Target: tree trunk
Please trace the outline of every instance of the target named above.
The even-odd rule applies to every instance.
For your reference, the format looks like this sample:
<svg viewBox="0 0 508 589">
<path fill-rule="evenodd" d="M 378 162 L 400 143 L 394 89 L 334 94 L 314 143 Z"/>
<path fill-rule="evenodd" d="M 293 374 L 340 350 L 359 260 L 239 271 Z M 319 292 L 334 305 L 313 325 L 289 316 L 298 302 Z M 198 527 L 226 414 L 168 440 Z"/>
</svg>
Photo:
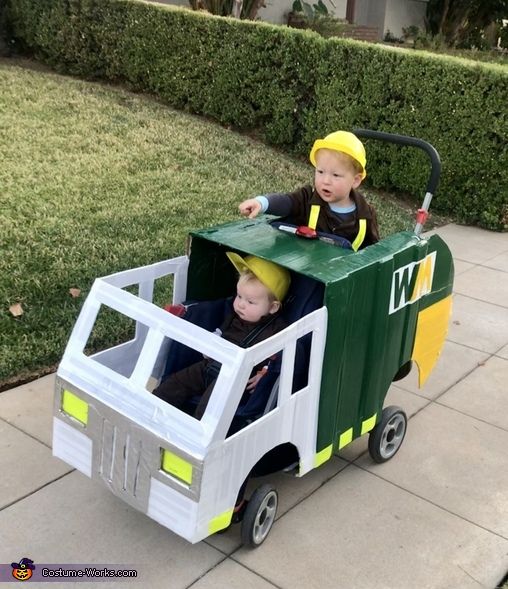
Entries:
<svg viewBox="0 0 508 589">
<path fill-rule="evenodd" d="M 444 33 L 443 29 L 447 19 L 449 8 L 450 0 L 445 0 L 445 1 L 441 15 L 441 16 L 438 29 L 438 34 L 443 35 L 444 37 Z"/>
<path fill-rule="evenodd" d="M 251 20 L 252 20 L 256 19 L 258 11 L 262 8 L 266 6 L 265 4 L 265 0 L 254 0 L 251 5 L 250 9 L 246 17 L 247 18 Z"/>
<path fill-rule="evenodd" d="M 243 5 L 243 0 L 233 0 L 233 3 L 231 15 L 234 17 L 239 19 L 241 16 L 242 9 Z"/>
</svg>

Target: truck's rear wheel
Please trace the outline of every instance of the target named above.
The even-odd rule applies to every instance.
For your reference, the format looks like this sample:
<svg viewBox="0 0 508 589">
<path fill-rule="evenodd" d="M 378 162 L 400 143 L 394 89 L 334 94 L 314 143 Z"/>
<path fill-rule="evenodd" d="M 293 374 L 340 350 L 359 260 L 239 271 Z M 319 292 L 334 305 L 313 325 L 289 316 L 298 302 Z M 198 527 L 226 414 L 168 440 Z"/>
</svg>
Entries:
<svg viewBox="0 0 508 589">
<path fill-rule="evenodd" d="M 257 488 L 250 498 L 242 520 L 241 535 L 242 543 L 255 549 L 266 539 L 275 520 L 278 503 L 278 496 L 276 490 L 271 485 L 265 484 Z"/>
<path fill-rule="evenodd" d="M 383 409 L 380 421 L 369 434 L 368 450 L 373 460 L 379 463 L 385 462 L 394 456 L 399 449 L 403 441 L 407 427 L 407 417 L 404 411 L 400 408 L 396 406 L 390 406 Z"/>
</svg>

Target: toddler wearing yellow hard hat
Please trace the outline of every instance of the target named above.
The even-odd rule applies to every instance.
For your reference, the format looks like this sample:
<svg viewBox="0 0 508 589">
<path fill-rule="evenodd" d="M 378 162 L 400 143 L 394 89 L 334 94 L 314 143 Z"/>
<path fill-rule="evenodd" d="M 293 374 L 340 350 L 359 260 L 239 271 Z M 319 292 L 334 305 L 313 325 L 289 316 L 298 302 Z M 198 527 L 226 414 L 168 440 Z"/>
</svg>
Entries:
<svg viewBox="0 0 508 589">
<path fill-rule="evenodd" d="M 340 130 L 315 141 L 310 153 L 310 160 L 315 168 L 314 186 L 305 186 L 291 193 L 273 193 L 249 199 L 239 205 L 240 214 L 253 218 L 264 212 L 284 217 L 288 222 L 301 226 L 307 226 L 316 231 L 342 237 L 350 241 L 354 251 L 379 241 L 379 232 L 375 210 L 357 189 L 366 176 L 366 153 L 363 144 L 353 133 Z"/>
<path fill-rule="evenodd" d="M 217 333 L 221 337 L 241 347 L 249 347 L 271 336 L 285 328 L 286 324 L 279 312 L 290 285 L 290 275 L 288 270 L 270 261 L 250 255 L 243 257 L 233 252 L 225 252 L 229 259 L 239 273 L 236 296 L 233 302 L 233 311 L 224 321 Z M 184 408 L 192 397 L 197 396 L 202 397 L 193 415 L 200 420 L 206 407 L 220 369 L 220 364 L 209 358 L 204 359 L 171 375 L 154 390 L 153 394 L 179 408 Z M 247 391 L 253 391 L 266 371 L 266 361 L 255 367 L 247 385 Z M 181 312 L 175 313 L 182 316 Z"/>
</svg>

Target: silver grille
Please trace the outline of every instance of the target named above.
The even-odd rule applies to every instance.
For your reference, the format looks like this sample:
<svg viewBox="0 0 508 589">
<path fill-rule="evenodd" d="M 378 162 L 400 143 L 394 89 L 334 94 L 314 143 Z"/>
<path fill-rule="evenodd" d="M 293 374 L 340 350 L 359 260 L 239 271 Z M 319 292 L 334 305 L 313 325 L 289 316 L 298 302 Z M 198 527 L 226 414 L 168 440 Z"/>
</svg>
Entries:
<svg viewBox="0 0 508 589">
<path fill-rule="evenodd" d="M 150 469 L 143 454 L 143 447 L 142 436 L 137 436 L 136 432 L 116 425 L 106 418 L 103 418 L 101 435 L 100 454 L 97 459 L 93 470 L 114 493 L 135 507 L 143 509 L 147 505 Z"/>
</svg>

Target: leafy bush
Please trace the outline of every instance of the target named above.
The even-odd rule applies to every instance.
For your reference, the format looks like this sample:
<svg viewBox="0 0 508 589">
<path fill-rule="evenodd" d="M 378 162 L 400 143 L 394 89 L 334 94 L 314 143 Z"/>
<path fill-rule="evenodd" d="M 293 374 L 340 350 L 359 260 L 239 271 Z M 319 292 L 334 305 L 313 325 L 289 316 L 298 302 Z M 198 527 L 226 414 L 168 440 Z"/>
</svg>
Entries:
<svg viewBox="0 0 508 589">
<path fill-rule="evenodd" d="M 468 61 L 340 39 L 325 39 L 311 32 L 227 18 L 130 0 L 7 0 L 9 22 L 16 39 L 32 50 L 36 56 L 63 72 L 126 82 L 135 90 L 151 92 L 175 107 L 214 118 L 221 123 L 245 130 L 259 129 L 266 141 L 306 155 L 314 139 L 338 128 L 364 127 L 422 137 L 436 146 L 444 162 L 441 184 L 435 203 L 436 210 L 452 214 L 461 221 L 496 229 L 508 228 L 508 171 L 506 167 L 506 67 L 473 63 Z M 414 192 L 420 198 L 429 168 L 425 156 L 411 149 L 393 148 L 371 142 L 368 146 L 368 179 L 374 186 Z"/>
<path fill-rule="evenodd" d="M 300 0 L 294 0 L 292 7 L 292 11 L 295 12 L 304 13 L 307 17 L 307 18 L 311 19 L 317 16 L 323 16 L 328 15 L 328 9 L 322 0 L 318 0 L 318 3 L 312 5 L 307 2 Z"/>
<path fill-rule="evenodd" d="M 424 32 L 420 32 L 414 39 L 414 47 L 416 48 L 425 49 L 444 52 L 448 47 L 445 40 L 444 36 L 439 34 L 433 35 L 429 33 Z"/>
<path fill-rule="evenodd" d="M 349 30 L 355 27 L 331 15 L 318 15 L 308 24 L 308 28 L 326 38 L 333 37 L 341 37 Z"/>
<path fill-rule="evenodd" d="M 404 39 L 395 36 L 390 30 L 391 29 L 387 29 L 384 35 L 383 40 L 383 41 L 387 43 L 391 43 L 395 44 L 400 43 L 400 44 L 404 43 Z"/>
<path fill-rule="evenodd" d="M 328 8 L 321 0 L 316 4 L 311 5 L 307 2 L 302 2 L 299 0 L 295 0 L 292 6 L 292 10 L 288 15 L 288 26 L 303 29 L 308 29 L 313 31 L 324 37 L 341 36 L 347 31 L 353 28 L 345 19 L 341 19 L 332 14 L 329 14 Z"/>
</svg>

